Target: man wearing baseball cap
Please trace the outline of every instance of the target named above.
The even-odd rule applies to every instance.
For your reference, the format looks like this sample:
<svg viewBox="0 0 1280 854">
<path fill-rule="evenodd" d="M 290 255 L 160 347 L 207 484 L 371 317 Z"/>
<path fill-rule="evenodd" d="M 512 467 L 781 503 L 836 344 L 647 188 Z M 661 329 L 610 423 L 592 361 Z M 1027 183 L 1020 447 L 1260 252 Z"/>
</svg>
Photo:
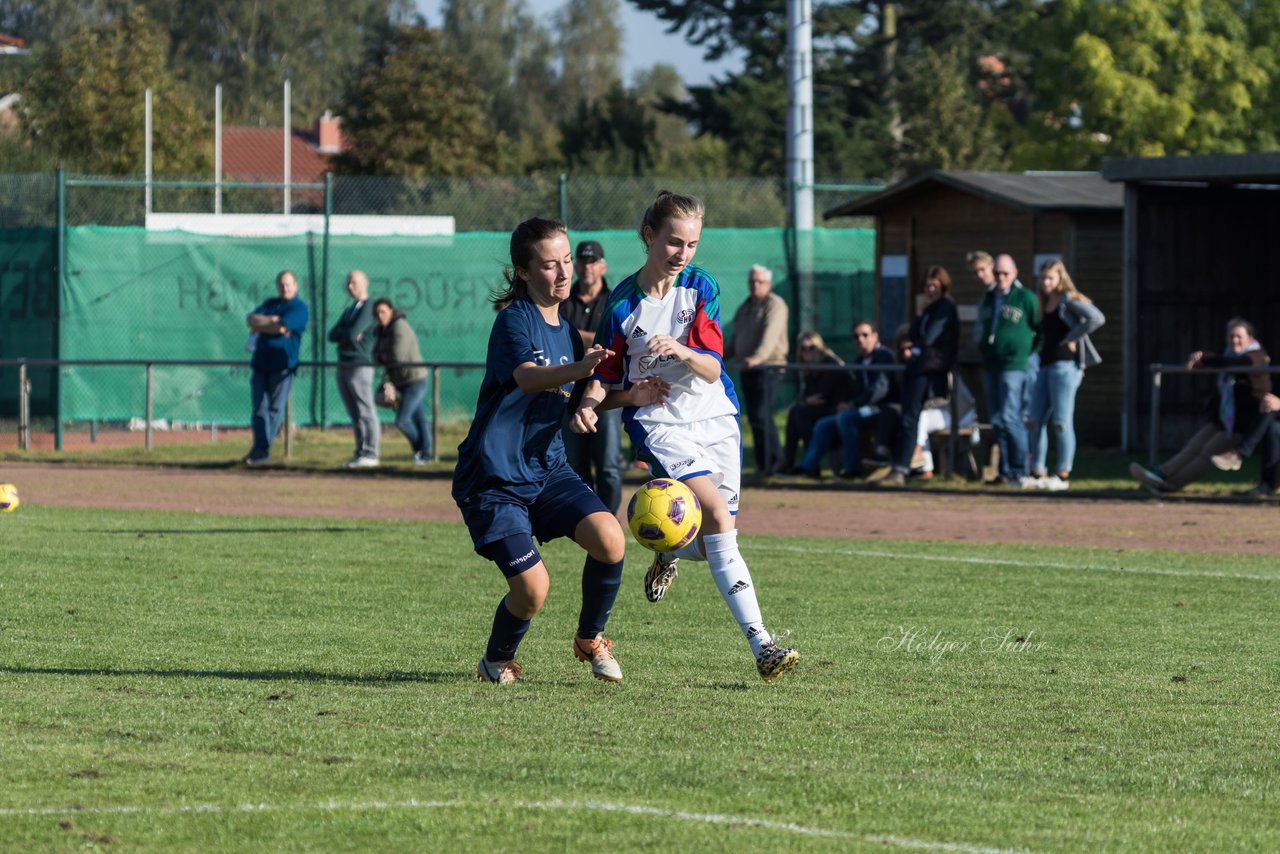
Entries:
<svg viewBox="0 0 1280 854">
<path fill-rule="evenodd" d="M 616 513 L 622 501 L 621 408 L 600 412 L 596 433 L 580 434 L 572 432 L 566 425 L 562 431 L 568 463 L 591 488 L 608 508 Z M 603 248 L 598 241 L 586 240 L 579 243 L 575 252 L 575 279 L 570 297 L 559 305 L 560 315 L 578 330 L 587 348 L 595 344 L 595 331 L 608 301 L 610 290 L 605 279 L 607 264 Z"/>
</svg>

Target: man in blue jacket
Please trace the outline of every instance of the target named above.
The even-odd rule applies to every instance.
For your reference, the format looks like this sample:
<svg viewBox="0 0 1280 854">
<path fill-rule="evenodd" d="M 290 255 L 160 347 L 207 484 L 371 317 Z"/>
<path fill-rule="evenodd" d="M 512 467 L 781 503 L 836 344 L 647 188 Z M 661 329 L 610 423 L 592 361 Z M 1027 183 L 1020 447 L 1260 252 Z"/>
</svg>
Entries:
<svg viewBox="0 0 1280 854">
<path fill-rule="evenodd" d="M 270 445 L 283 424 L 285 408 L 300 355 L 301 338 L 309 319 L 308 306 L 297 297 L 298 283 L 292 271 L 283 271 L 276 278 L 277 297 L 266 301 L 247 316 L 246 320 L 254 340 L 251 366 L 253 373 L 251 382 L 253 447 L 244 461 L 249 466 L 265 464 L 268 460 Z"/>
</svg>

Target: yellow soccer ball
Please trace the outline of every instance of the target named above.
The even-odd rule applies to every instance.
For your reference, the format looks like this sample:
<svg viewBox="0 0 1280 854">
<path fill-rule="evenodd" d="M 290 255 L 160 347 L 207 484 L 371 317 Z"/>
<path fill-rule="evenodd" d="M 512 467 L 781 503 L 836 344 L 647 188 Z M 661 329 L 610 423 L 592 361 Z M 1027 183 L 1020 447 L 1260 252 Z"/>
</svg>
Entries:
<svg viewBox="0 0 1280 854">
<path fill-rule="evenodd" d="M 691 543 L 701 528 L 702 512 L 696 496 L 685 484 L 669 478 L 657 478 L 640 487 L 631 500 L 627 510 L 629 528 L 639 543 L 649 549 L 663 553 L 675 551 Z"/>
<path fill-rule="evenodd" d="M 20 506 L 20 501 L 16 485 L 7 483 L 0 485 L 0 512 L 11 512 Z"/>
</svg>

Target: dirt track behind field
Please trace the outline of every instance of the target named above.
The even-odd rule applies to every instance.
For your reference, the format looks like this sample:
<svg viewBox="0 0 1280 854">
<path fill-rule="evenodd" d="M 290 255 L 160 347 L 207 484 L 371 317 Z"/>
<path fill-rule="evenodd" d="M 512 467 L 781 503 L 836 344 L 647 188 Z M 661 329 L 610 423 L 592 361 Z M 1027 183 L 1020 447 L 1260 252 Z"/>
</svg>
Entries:
<svg viewBox="0 0 1280 854">
<path fill-rule="evenodd" d="M 1059 494 L 950 494 L 930 492 L 747 488 L 738 527 L 746 534 L 1065 545 L 1220 553 L 1280 554 L 1280 507 L 1215 502 L 1072 498 Z M 145 467 L 103 467 L 5 463 L 0 470 L 0 480 L 16 482 L 25 504 L 172 510 L 220 514 L 304 516 L 460 521 L 446 478 L 415 472 L 294 473 L 283 470 L 203 470 Z"/>
</svg>

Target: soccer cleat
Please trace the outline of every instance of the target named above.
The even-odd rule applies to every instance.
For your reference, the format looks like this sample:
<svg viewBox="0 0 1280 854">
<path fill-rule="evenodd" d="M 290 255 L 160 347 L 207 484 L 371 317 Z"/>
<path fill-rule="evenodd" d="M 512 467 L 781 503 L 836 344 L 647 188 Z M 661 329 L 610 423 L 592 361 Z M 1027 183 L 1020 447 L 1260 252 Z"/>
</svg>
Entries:
<svg viewBox="0 0 1280 854">
<path fill-rule="evenodd" d="M 772 682 L 797 665 L 800 659 L 800 654 L 795 650 L 778 646 L 775 642 L 771 641 L 763 647 L 757 657 L 757 665 L 759 673 L 765 682 Z"/>
<path fill-rule="evenodd" d="M 477 679 L 482 682 L 500 684 L 513 684 L 519 681 L 521 677 L 521 666 L 514 660 L 503 662 L 492 663 L 482 656 L 477 667 Z"/>
<path fill-rule="evenodd" d="M 1224 471 L 1238 471 L 1242 466 L 1242 458 L 1238 452 L 1231 450 L 1224 453 L 1210 456 L 1211 462 L 1217 468 Z"/>
<path fill-rule="evenodd" d="M 574 655 L 578 660 L 591 663 L 593 676 L 598 679 L 616 683 L 622 681 L 622 673 L 619 665 L 612 652 L 612 641 L 603 637 L 603 634 L 598 634 L 595 638 L 587 639 L 575 635 L 573 645 Z"/>
<path fill-rule="evenodd" d="M 677 568 L 678 560 L 674 555 L 657 553 L 644 578 L 645 595 L 648 601 L 655 603 L 662 599 L 678 574 Z"/>
</svg>

